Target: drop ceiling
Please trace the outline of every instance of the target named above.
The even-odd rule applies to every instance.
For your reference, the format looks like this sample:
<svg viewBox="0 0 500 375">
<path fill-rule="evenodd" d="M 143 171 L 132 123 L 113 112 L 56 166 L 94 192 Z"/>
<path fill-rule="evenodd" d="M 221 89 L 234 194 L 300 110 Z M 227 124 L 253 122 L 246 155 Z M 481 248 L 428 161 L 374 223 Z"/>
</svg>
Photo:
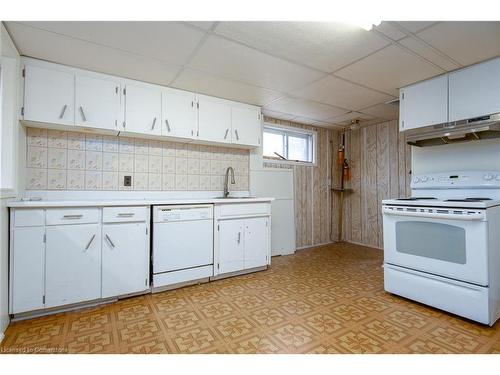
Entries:
<svg viewBox="0 0 500 375">
<path fill-rule="evenodd" d="M 340 127 L 348 125 L 352 119 L 359 119 L 367 124 L 397 118 L 398 106 L 386 103 L 396 98 L 400 87 L 500 55 L 500 22 L 402 22 L 386 21 L 370 31 L 336 22 L 4 22 L 22 55 L 43 59 L 73 66 L 203 93 L 262 106 L 265 115 L 325 127 Z"/>
</svg>

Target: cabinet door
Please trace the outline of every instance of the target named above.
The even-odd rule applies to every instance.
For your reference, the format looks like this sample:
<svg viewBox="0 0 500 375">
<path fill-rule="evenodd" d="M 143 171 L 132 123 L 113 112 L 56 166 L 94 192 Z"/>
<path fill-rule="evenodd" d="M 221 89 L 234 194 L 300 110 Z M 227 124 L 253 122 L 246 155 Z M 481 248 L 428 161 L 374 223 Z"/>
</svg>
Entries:
<svg viewBox="0 0 500 375">
<path fill-rule="evenodd" d="M 198 139 L 206 141 L 225 143 L 231 143 L 231 107 L 228 101 L 202 95 L 197 95 L 198 107 L 198 120 L 199 134 Z"/>
<path fill-rule="evenodd" d="M 75 104 L 76 109 L 75 120 L 75 125 L 115 131 L 118 131 L 118 122 L 120 103 L 119 84 L 111 80 L 98 78 L 78 74 L 76 75 Z"/>
<path fill-rule="evenodd" d="M 496 113 L 500 112 L 500 58 L 492 60 L 457 71 L 449 74 L 449 113 L 450 121 L 455 121 L 477 117 Z"/>
<path fill-rule="evenodd" d="M 150 86 L 146 86 L 126 84 L 125 107 L 125 131 L 149 135 L 161 135 L 161 92 L 160 88 Z"/>
<path fill-rule="evenodd" d="M 73 73 L 62 71 L 49 69 L 36 66 L 27 65 L 25 68 L 24 97 L 24 120 L 67 125 L 74 125 L 74 91 L 75 85 Z"/>
<path fill-rule="evenodd" d="M 162 135 L 167 136 L 183 138 L 195 138 L 198 130 L 197 115 L 195 97 L 194 93 L 179 90 L 169 89 L 165 89 L 162 93 Z"/>
<path fill-rule="evenodd" d="M 443 75 L 435 78 L 400 89 L 400 131 L 448 122 L 448 75 Z"/>
<path fill-rule="evenodd" d="M 244 269 L 244 220 L 224 220 L 219 222 L 219 248 L 218 273 L 221 274 L 238 271 Z"/>
<path fill-rule="evenodd" d="M 118 223 L 116 224 L 103 224 L 102 241 L 102 298 L 123 295 L 143 291 L 148 288 L 149 282 L 149 237 L 146 233 L 146 223 Z"/>
<path fill-rule="evenodd" d="M 265 266 L 268 262 L 269 245 L 268 226 L 268 218 L 253 218 L 245 220 L 245 235 L 244 268 L 246 269 L 256 267 Z"/>
<path fill-rule="evenodd" d="M 99 224 L 83 224 L 81 225 L 72 225 L 50 226 L 46 227 L 46 308 L 69 304 L 101 298 L 101 228 Z"/>
<path fill-rule="evenodd" d="M 12 229 L 11 247 L 11 313 L 19 313 L 43 308 L 44 280 L 44 271 L 45 249 L 44 237 L 45 231 L 45 227 L 26 227 Z"/>
<path fill-rule="evenodd" d="M 232 133 L 232 143 L 236 144 L 252 146 L 259 146 L 262 135 L 262 132 L 260 116 L 260 108 L 252 106 L 247 106 L 240 105 L 236 106 L 233 106 L 231 111 Z"/>
</svg>

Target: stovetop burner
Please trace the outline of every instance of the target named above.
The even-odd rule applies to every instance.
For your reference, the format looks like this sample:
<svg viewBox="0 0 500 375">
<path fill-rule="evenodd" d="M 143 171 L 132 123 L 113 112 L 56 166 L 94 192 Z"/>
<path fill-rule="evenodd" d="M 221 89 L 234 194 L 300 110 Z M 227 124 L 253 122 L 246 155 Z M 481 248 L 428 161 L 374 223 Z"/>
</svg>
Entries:
<svg viewBox="0 0 500 375">
<path fill-rule="evenodd" d="M 409 197 L 407 198 L 399 198 L 396 200 L 401 201 L 410 201 L 427 200 L 435 200 L 438 198 L 432 197 Z"/>
<path fill-rule="evenodd" d="M 479 202 L 491 200 L 491 198 L 483 198 L 469 197 L 471 198 L 457 199 L 448 199 L 444 201 L 453 202 Z"/>
</svg>

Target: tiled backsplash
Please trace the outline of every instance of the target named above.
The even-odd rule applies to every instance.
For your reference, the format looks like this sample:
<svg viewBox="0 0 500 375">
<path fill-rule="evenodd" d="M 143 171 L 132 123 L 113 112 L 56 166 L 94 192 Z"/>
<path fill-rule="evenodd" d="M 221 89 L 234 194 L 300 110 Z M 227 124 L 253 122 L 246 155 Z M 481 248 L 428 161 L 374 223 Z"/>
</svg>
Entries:
<svg viewBox="0 0 500 375">
<path fill-rule="evenodd" d="M 191 190 L 218 191 L 223 189 L 223 181 L 226 167 L 233 166 L 236 176 L 236 185 L 231 185 L 230 189 L 244 191 L 249 189 L 249 152 L 245 150 L 213 146 L 199 145 L 136 138 L 100 135 L 33 128 L 27 128 L 26 190 L 33 190 L 173 190 L 182 191 Z M 123 182 L 125 174 L 132 176 L 132 187 L 126 187 Z"/>
</svg>

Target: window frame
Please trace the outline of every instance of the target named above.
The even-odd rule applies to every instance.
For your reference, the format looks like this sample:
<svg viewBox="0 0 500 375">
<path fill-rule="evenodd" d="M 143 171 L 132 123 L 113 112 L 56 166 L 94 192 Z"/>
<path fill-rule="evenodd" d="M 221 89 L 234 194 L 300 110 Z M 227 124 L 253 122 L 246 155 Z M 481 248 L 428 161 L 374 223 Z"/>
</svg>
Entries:
<svg viewBox="0 0 500 375">
<path fill-rule="evenodd" d="M 280 125 L 264 122 L 263 127 L 263 133 L 262 156 L 265 163 L 284 164 L 292 165 L 317 166 L 317 131 L 309 129 L 298 128 L 292 126 Z M 285 155 L 282 156 L 288 157 L 288 139 L 289 135 L 297 134 L 298 135 L 310 137 L 310 141 L 308 145 L 308 153 L 313 161 L 282 160 L 284 159 L 270 157 L 263 154 L 264 140 L 264 134 L 268 130 L 282 134 L 286 134 L 284 141 Z"/>
</svg>

